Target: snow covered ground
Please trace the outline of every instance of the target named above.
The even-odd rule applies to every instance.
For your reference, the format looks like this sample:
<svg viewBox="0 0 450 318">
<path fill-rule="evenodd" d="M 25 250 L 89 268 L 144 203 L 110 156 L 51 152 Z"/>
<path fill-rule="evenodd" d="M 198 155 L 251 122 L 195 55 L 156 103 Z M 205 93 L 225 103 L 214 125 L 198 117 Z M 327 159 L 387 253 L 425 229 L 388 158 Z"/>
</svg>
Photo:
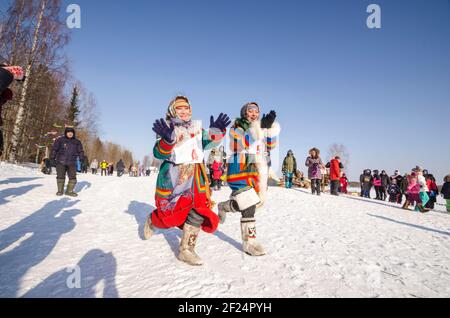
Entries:
<svg viewBox="0 0 450 318">
<path fill-rule="evenodd" d="M 143 241 L 140 236 L 146 216 L 153 209 L 155 178 L 103 177 L 81 174 L 77 188 L 81 195 L 76 199 L 55 197 L 55 176 L 44 176 L 34 170 L 0 163 L 0 297 L 450 297 L 450 214 L 444 212 L 445 207 L 438 206 L 437 211 L 426 214 L 405 211 L 388 203 L 369 201 L 356 197 L 311 196 L 307 191 L 270 188 L 267 206 L 257 213 L 259 239 L 268 250 L 268 256 L 253 258 L 242 253 L 238 215 L 231 215 L 215 235 L 200 234 L 198 252 L 207 265 L 197 268 L 180 263 L 176 258 L 181 231 L 177 229 L 158 231 L 151 241 Z M 229 189 L 214 194 L 214 200 L 218 202 L 227 198 Z M 76 280 L 78 272 L 81 282 L 80 288 L 71 288 Z"/>
</svg>

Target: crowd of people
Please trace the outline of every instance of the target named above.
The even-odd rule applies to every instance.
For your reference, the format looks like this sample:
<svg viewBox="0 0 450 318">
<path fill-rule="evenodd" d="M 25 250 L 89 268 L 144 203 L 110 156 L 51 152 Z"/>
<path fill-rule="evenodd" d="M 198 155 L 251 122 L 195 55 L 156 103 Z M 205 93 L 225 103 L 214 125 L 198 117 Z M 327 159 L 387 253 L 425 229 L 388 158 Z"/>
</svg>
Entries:
<svg viewBox="0 0 450 318">
<path fill-rule="evenodd" d="M 114 176 L 115 171 L 117 177 L 121 177 L 127 174 L 131 177 L 137 177 L 150 176 L 152 172 L 158 170 L 153 167 L 144 167 L 143 165 L 139 165 L 139 163 L 131 164 L 127 169 L 123 160 L 121 159 L 115 164 L 111 162 L 104 160 L 100 162 L 96 159 L 89 163 L 88 157 L 87 159 L 86 155 L 81 163 L 80 158 L 77 158 L 75 164 L 76 170 L 77 172 L 86 174 L 90 172 L 90 173 L 94 175 L 107 176 Z M 56 167 L 58 164 L 47 157 L 42 160 L 41 165 L 41 172 L 48 175 L 52 175 L 52 168 Z"/>
<path fill-rule="evenodd" d="M 425 170 L 417 166 L 409 174 L 401 175 L 397 169 L 393 175 L 389 176 L 385 170 L 380 171 L 367 169 L 361 174 L 359 183 L 360 187 L 359 196 L 371 199 L 372 190 L 375 191 L 375 200 L 388 201 L 392 203 L 403 204 L 403 209 L 409 209 L 413 205 L 415 210 L 424 213 L 428 212 L 434 209 L 440 192 L 434 175 Z M 319 149 L 314 148 L 310 150 L 305 164 L 308 169 L 308 182 L 305 182 L 303 175 L 297 168 L 297 162 L 292 150 L 289 150 L 283 162 L 282 170 L 284 178 L 284 187 L 290 188 L 300 180 L 302 185 L 309 184 L 313 195 L 320 195 L 325 191 L 325 187 L 330 185 L 330 195 L 348 194 L 349 182 L 346 174 L 341 170 L 345 168 L 340 161 L 340 157 L 336 156 L 325 165 L 321 158 Z M 441 193 L 447 204 L 447 211 L 450 212 L 450 199 L 448 183 L 450 179 L 450 175 L 445 177 Z"/>
<path fill-rule="evenodd" d="M 403 209 L 408 209 L 415 204 L 415 210 L 425 213 L 435 208 L 435 204 L 440 193 L 435 176 L 424 169 L 417 166 L 408 173 L 401 175 L 397 169 L 393 175 L 389 176 L 385 170 L 381 171 L 377 170 L 372 171 L 368 169 L 363 172 L 360 177 L 361 196 L 367 198 L 371 198 L 371 190 L 375 189 L 375 200 L 388 201 L 392 203 L 403 204 Z M 448 200 L 448 193 L 446 193 L 445 185 L 450 175 L 444 179 L 444 185 L 441 190 L 444 199 Z M 449 202 L 447 202 L 447 210 L 450 212 Z"/>
</svg>

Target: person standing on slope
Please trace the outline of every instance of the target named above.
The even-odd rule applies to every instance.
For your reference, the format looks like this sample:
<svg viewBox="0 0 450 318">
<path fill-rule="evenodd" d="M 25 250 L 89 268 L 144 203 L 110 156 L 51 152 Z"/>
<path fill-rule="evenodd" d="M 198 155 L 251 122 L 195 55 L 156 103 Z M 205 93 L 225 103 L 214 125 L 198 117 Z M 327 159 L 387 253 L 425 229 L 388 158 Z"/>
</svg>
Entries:
<svg viewBox="0 0 450 318">
<path fill-rule="evenodd" d="M 74 128 L 66 128 L 64 135 L 56 139 L 52 148 L 51 157 L 52 162 L 56 165 L 57 177 L 57 187 L 58 189 L 57 196 L 62 196 L 64 192 L 66 173 L 69 179 L 65 195 L 73 197 L 79 196 L 73 191 L 77 182 L 77 177 L 76 179 L 77 172 L 76 167 L 77 159 L 84 160 L 84 152 L 82 144 L 76 137 Z"/>
<path fill-rule="evenodd" d="M 117 175 L 118 177 L 122 177 L 125 171 L 125 164 L 121 158 L 117 163 L 116 166 L 117 171 Z"/>
<path fill-rule="evenodd" d="M 221 113 L 216 120 L 211 116 L 209 131 L 203 129 L 200 121 L 192 121 L 192 107 L 187 97 L 178 96 L 169 105 L 166 119 L 157 120 L 153 126 L 153 130 L 158 136 L 154 151 L 154 158 L 163 160 L 158 177 L 155 198 L 157 207 L 147 219 L 144 230 L 144 237 L 150 240 L 155 228 L 167 229 L 174 227 L 182 228 L 183 234 L 180 244 L 178 259 L 190 265 L 197 266 L 204 264 L 201 258 L 196 254 L 195 249 L 200 230 L 210 233 L 216 232 L 219 222 L 219 217 L 211 210 L 212 204 L 206 171 L 203 161 L 203 152 L 217 146 L 225 136 L 226 129 L 231 122 L 228 116 Z"/>
<path fill-rule="evenodd" d="M 320 150 L 316 148 L 312 148 L 309 152 L 309 156 L 306 160 L 305 164 L 308 168 L 308 177 L 311 181 L 311 189 L 313 195 L 317 194 L 319 197 L 321 194 L 322 187 L 321 185 L 323 176 L 322 171 L 325 167 L 320 156 Z"/>
<path fill-rule="evenodd" d="M 387 197 L 387 190 L 390 184 L 390 179 L 385 170 L 382 170 L 380 177 L 381 177 L 381 190 L 380 188 L 381 199 L 382 201 L 386 201 Z"/>
<path fill-rule="evenodd" d="M 282 172 L 285 177 L 285 186 L 287 189 L 291 189 L 293 185 L 292 180 L 293 182 L 294 175 L 297 171 L 297 163 L 296 159 L 292 150 L 289 150 L 283 162 Z"/>
<path fill-rule="evenodd" d="M 267 152 L 271 151 L 277 145 L 277 138 L 280 133 L 280 125 L 275 121 L 277 116 L 275 111 L 271 111 L 268 115 L 264 115 L 260 121 L 260 109 L 258 104 L 253 102 L 247 104 L 242 107 L 240 117 L 235 120 L 230 131 L 230 147 L 231 155 L 228 161 L 227 182 L 232 191 L 230 200 L 220 203 L 218 207 L 221 223 L 225 223 L 227 213 L 237 212 L 242 214 L 241 223 L 241 231 L 243 243 L 243 251 L 252 256 L 261 256 L 266 254 L 265 250 L 256 240 L 256 222 L 255 217 L 256 209 L 264 204 L 268 181 Z"/>
<path fill-rule="evenodd" d="M 447 212 L 450 212 L 450 174 L 444 178 L 444 183 L 441 189 L 441 194 L 446 201 L 446 206 Z"/>
<path fill-rule="evenodd" d="M 331 195 L 338 196 L 338 189 L 340 182 L 341 173 L 341 169 L 345 169 L 344 168 L 343 164 L 340 162 L 340 158 L 341 157 L 337 156 L 329 162 L 326 166 L 326 167 L 330 169 L 330 191 Z"/>
</svg>

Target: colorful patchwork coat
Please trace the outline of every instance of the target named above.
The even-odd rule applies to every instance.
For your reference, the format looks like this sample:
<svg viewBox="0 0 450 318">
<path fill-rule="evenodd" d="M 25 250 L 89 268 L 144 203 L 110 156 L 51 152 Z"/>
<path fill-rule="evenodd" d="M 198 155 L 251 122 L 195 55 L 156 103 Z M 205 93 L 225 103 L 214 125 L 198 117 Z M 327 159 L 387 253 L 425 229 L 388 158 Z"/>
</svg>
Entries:
<svg viewBox="0 0 450 318">
<path fill-rule="evenodd" d="M 255 122 L 246 127 L 241 126 L 242 119 L 235 121 L 230 131 L 230 146 L 231 156 L 228 161 L 227 182 L 233 192 L 248 188 L 253 187 L 260 196 L 262 203 L 264 203 L 268 180 L 269 171 L 268 162 L 269 154 L 277 145 L 277 139 L 281 130 L 280 126 L 276 121 L 270 129 L 262 129 L 260 120 Z"/>
<path fill-rule="evenodd" d="M 218 215 L 211 210 L 211 203 L 207 176 L 205 170 L 203 163 L 185 164 L 175 164 L 175 151 L 176 147 L 180 146 L 191 138 L 201 138 L 201 141 L 203 150 L 208 150 L 219 145 L 225 135 L 225 131 L 221 132 L 214 129 L 208 131 L 201 129 L 201 124 L 193 122 L 191 126 L 187 127 L 181 126 L 176 126 L 173 139 L 176 140 L 172 145 L 161 139 L 157 140 L 154 150 L 154 157 L 163 161 L 158 175 L 156 191 L 155 197 L 156 207 L 152 214 L 152 222 L 156 228 L 163 228 L 182 227 L 184 224 L 190 211 L 194 210 L 204 218 L 204 222 L 202 225 L 202 230 L 208 233 L 213 233 L 217 229 L 219 221 Z"/>
</svg>

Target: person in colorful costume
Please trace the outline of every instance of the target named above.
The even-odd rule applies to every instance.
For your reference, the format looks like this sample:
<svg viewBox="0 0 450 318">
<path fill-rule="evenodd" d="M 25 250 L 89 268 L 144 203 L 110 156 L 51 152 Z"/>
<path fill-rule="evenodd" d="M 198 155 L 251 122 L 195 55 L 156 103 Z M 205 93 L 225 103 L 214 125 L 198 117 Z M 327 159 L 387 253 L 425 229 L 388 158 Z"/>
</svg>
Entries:
<svg viewBox="0 0 450 318">
<path fill-rule="evenodd" d="M 247 103 L 241 110 L 241 117 L 235 120 L 230 131 L 230 147 L 231 155 L 228 161 L 227 178 L 227 182 L 232 191 L 230 200 L 220 203 L 218 206 L 221 223 L 224 223 L 226 219 L 226 214 L 236 212 L 241 213 L 241 229 L 243 244 L 243 251 L 252 256 L 261 256 L 266 254 L 265 250 L 256 240 L 256 222 L 255 217 L 256 209 L 264 204 L 269 172 L 267 161 L 269 152 L 277 146 L 277 138 L 281 130 L 279 124 L 275 122 L 276 114 L 274 110 L 260 120 L 260 109 L 258 103 Z"/>
<path fill-rule="evenodd" d="M 195 247 L 200 230 L 209 233 L 214 233 L 218 227 L 219 221 L 217 214 L 212 211 L 212 204 L 206 171 L 203 162 L 203 152 L 219 145 L 225 135 L 227 127 L 231 122 L 228 116 L 221 113 L 216 121 L 212 116 L 209 132 L 203 129 L 200 121 L 192 121 L 192 108 L 188 98 L 179 95 L 170 103 L 166 119 L 157 120 L 154 124 L 153 130 L 158 136 L 153 152 L 155 158 L 163 160 L 157 180 L 155 199 L 157 208 L 149 216 L 144 228 L 144 238 L 149 239 L 153 234 L 155 228 L 167 229 L 177 227 L 183 230 L 183 234 L 180 245 L 178 259 L 193 266 L 202 265 L 204 261 L 195 253 Z"/>
</svg>

